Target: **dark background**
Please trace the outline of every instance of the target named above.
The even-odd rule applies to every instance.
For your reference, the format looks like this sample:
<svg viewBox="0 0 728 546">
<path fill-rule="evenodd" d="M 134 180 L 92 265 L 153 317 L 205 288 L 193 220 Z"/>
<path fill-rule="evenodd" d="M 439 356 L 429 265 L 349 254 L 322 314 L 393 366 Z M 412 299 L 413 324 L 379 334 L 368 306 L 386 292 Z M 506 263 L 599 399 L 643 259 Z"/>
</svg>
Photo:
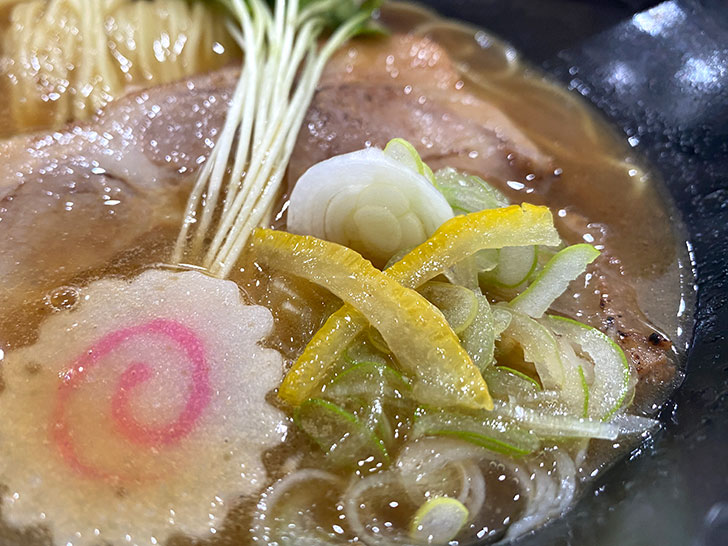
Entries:
<svg viewBox="0 0 728 546">
<path fill-rule="evenodd" d="M 686 224 L 694 256 L 698 290 L 694 335 L 688 355 L 687 379 L 660 414 L 664 430 L 630 457 L 602 475 L 569 515 L 518 541 L 518 545 L 728 546 L 728 294 L 728 0 L 613 1 L 555 0 L 432 0 L 425 2 L 447 16 L 467 20 L 491 30 L 512 43 L 525 57 L 592 101 L 617 126 L 637 143 L 637 148 L 660 171 L 668 193 Z M 641 219 L 635 219 L 635 234 L 639 229 Z"/>
</svg>

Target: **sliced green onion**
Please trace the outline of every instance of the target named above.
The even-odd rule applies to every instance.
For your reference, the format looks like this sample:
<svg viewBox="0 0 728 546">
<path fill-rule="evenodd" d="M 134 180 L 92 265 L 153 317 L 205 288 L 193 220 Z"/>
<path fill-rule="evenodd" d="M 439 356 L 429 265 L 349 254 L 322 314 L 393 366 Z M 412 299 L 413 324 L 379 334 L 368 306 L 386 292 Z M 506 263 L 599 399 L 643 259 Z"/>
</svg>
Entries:
<svg viewBox="0 0 728 546">
<path fill-rule="evenodd" d="M 460 334 L 472 324 L 479 312 L 479 302 L 474 292 L 464 287 L 444 282 L 430 281 L 418 289 L 423 296 L 440 310 L 455 333 Z"/>
<path fill-rule="evenodd" d="M 375 433 L 382 441 L 385 446 L 388 450 L 393 448 L 395 443 L 395 431 L 389 418 L 384 411 L 379 411 L 374 428 Z"/>
<path fill-rule="evenodd" d="M 589 385 L 586 378 L 584 366 L 591 364 L 577 356 L 571 344 L 564 338 L 560 337 L 557 339 L 561 353 L 561 359 L 564 366 L 565 377 L 560 393 L 560 400 L 569 410 L 572 415 L 578 417 L 588 417 L 589 397 Z"/>
<path fill-rule="evenodd" d="M 435 497 L 427 500 L 414 514 L 410 527 L 410 537 L 418 542 L 426 544 L 446 544 L 456 537 L 468 521 L 469 511 L 463 503 L 456 499 L 448 497 Z"/>
<path fill-rule="evenodd" d="M 589 357 L 594 365 L 594 379 L 590 390 L 588 414 L 590 418 L 607 420 L 622 406 L 628 392 L 631 378 L 631 371 L 629 363 L 623 351 L 614 341 L 598 330 L 573 320 L 562 317 L 548 316 L 544 321 L 556 334 L 566 337 L 569 341 L 579 346 Z"/>
<path fill-rule="evenodd" d="M 337 400 L 345 400 L 351 398 L 361 398 L 367 401 L 377 398 L 381 398 L 391 401 L 402 401 L 411 394 L 412 388 L 407 379 L 395 369 L 380 362 L 360 362 L 340 373 L 326 386 L 324 393 L 325 397 Z"/>
<path fill-rule="evenodd" d="M 538 391 L 543 390 L 541 386 L 538 381 L 526 374 L 522 372 L 506 366 L 497 366 L 496 368 L 497 370 L 517 377 L 524 381 L 529 383 Z"/>
<path fill-rule="evenodd" d="M 499 260 L 499 249 L 486 249 L 477 252 L 472 256 L 477 271 L 481 273 L 493 271 L 498 266 Z"/>
<path fill-rule="evenodd" d="M 659 426 L 660 422 L 654 419 L 636 415 L 624 414 L 620 413 L 612 417 L 609 423 L 619 427 L 620 435 L 628 435 L 640 433 L 653 429 Z"/>
<path fill-rule="evenodd" d="M 485 284 L 491 284 L 508 288 L 513 288 L 519 286 L 528 280 L 534 271 L 538 262 L 537 258 L 538 254 L 536 246 L 528 246 L 524 247 L 506 247 L 498 251 L 498 259 L 496 267 L 493 270 L 486 273 L 481 273 L 480 280 Z"/>
<path fill-rule="evenodd" d="M 504 400 L 509 400 L 513 398 L 519 401 L 531 400 L 537 394 L 541 391 L 541 386 L 531 378 L 523 373 L 504 366 L 496 366 L 486 369 L 483 375 L 488 385 L 492 396 L 497 399 Z"/>
<path fill-rule="evenodd" d="M 386 365 L 390 362 L 388 354 L 378 349 L 367 337 L 365 341 L 356 342 L 347 348 L 343 356 L 344 361 L 351 365 L 366 362 L 373 362 Z"/>
<path fill-rule="evenodd" d="M 510 204 L 505 195 L 477 176 L 467 174 L 452 168 L 448 167 L 437 171 L 435 175 L 435 186 L 445 197 L 452 207 L 456 214 L 470 213 L 488 209 L 504 207 Z"/>
<path fill-rule="evenodd" d="M 371 468 L 381 467 L 389 463 L 389 456 L 383 442 L 354 415 L 337 405 L 328 401 L 320 399 L 309 399 L 298 408 L 294 415 L 294 422 L 303 431 L 326 453 L 327 459 L 334 467 L 356 468 L 359 463 L 364 463 Z"/>
<path fill-rule="evenodd" d="M 482 372 L 493 362 L 494 356 L 495 341 L 497 336 L 493 314 L 490 304 L 485 296 L 471 292 L 475 297 L 477 305 L 477 312 L 471 324 L 461 333 L 460 337 L 463 348 L 467 351 L 474 363 Z"/>
<path fill-rule="evenodd" d="M 513 423 L 498 417 L 493 417 L 492 413 L 480 412 L 472 414 L 465 414 L 452 411 L 438 410 L 428 410 L 421 408 L 416 415 L 412 433 L 415 438 L 426 436 L 445 436 L 457 438 L 492 451 L 503 454 L 517 456 L 527 454 L 539 449 L 539 442 L 537 437 Z"/>
<path fill-rule="evenodd" d="M 445 224 L 425 243 L 417 247 L 398 262 L 391 265 L 384 273 L 404 286 L 415 288 L 436 277 L 454 265 L 484 249 L 501 248 L 505 246 L 556 245 L 560 243 L 560 239 L 553 225 L 553 219 L 549 209 L 524 203 L 524 205 L 483 211 L 453 218 Z M 278 392 L 280 399 L 297 406 L 312 395 L 345 349 L 368 325 L 368 320 L 348 304 L 331 316 L 311 340 L 302 354 L 288 372 Z"/>
<path fill-rule="evenodd" d="M 494 324 L 494 328 L 495 334 L 497 339 L 500 338 L 501 334 L 507 329 L 511 321 L 512 313 L 510 310 L 499 307 L 492 307 L 492 311 Z"/>
<path fill-rule="evenodd" d="M 419 174 L 424 175 L 430 182 L 435 183 L 435 177 L 430 167 L 426 165 L 417 151 L 411 143 L 404 139 L 400 138 L 394 138 L 388 142 L 384 149 L 384 153 L 404 165 L 408 167 Z"/>
<path fill-rule="evenodd" d="M 501 336 L 502 341 L 514 342 L 522 347 L 524 359 L 534 364 L 542 385 L 546 389 L 559 390 L 564 383 L 565 378 L 564 369 L 560 354 L 558 342 L 550 331 L 540 323 L 528 316 L 515 310 L 502 306 L 497 306 L 502 310 L 511 312 L 511 322 Z"/>
<path fill-rule="evenodd" d="M 367 341 L 371 344 L 373 348 L 379 351 L 383 354 L 389 354 L 389 349 L 386 343 L 380 333 L 374 328 L 370 326 L 366 331 Z"/>
<path fill-rule="evenodd" d="M 479 290 L 478 269 L 474 256 L 470 256 L 450 268 L 443 273 L 451 284 L 462 286 L 471 290 Z"/>
<path fill-rule="evenodd" d="M 548 408 L 534 409 L 502 402 L 496 400 L 494 412 L 498 415 L 515 421 L 524 427 L 530 430 L 536 435 L 543 438 L 591 438 L 613 440 L 620 436 L 620 426 L 598 420 L 554 413 Z"/>
<path fill-rule="evenodd" d="M 599 251 L 589 244 L 579 244 L 570 246 L 557 253 L 547 264 L 527 289 L 510 302 L 512 308 L 535 318 L 540 318 L 558 297 L 562 295 L 567 288 L 569 283 L 579 277 L 585 270 L 587 266 L 599 256 Z"/>
<path fill-rule="evenodd" d="M 588 416 L 589 410 L 589 386 L 586 380 L 583 366 L 579 366 L 578 371 L 582 388 L 582 392 L 584 393 L 584 399 L 582 411 L 583 411 L 583 416 Z"/>
</svg>

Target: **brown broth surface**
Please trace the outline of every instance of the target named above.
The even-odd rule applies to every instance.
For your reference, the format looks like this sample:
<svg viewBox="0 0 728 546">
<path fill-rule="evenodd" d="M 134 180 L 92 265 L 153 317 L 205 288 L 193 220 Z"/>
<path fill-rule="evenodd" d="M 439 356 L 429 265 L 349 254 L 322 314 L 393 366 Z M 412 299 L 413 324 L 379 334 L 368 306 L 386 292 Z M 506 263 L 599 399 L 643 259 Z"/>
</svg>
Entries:
<svg viewBox="0 0 728 546">
<path fill-rule="evenodd" d="M 615 262 L 615 268 L 633 286 L 641 313 L 674 343 L 676 364 L 690 333 L 687 321 L 692 304 L 684 239 L 675 214 L 659 192 L 659 180 L 621 136 L 575 92 L 568 92 L 522 61 L 511 47 L 483 31 L 439 19 L 436 15 L 408 4 L 394 3 L 382 10 L 382 20 L 393 30 L 428 35 L 441 44 L 455 60 L 470 91 L 501 108 L 552 160 L 552 176 L 536 178 L 525 172 L 522 178 L 495 182 L 515 202 L 526 201 L 550 206 L 568 243 L 585 242 L 598 244 Z M 323 290 L 296 279 L 260 271 L 250 263 L 256 257 L 250 256 L 235 278 L 247 298 L 272 309 L 277 326 L 268 343 L 280 351 L 288 362 L 293 361 L 338 302 Z M 102 270 L 88 272 L 75 279 L 58 278 L 58 288 L 41 301 L 33 301 L 18 314 L 2 317 L 0 339 L 4 352 L 33 342 L 39 322 L 65 303 L 64 287 L 79 287 L 106 276 L 132 277 L 146 268 L 163 262 L 177 233 L 157 233 L 127 251 Z M 292 462 L 309 467 L 326 465 L 319 454 L 301 434 L 292 433 L 285 444 L 267 453 L 265 462 L 272 480 L 283 476 Z M 245 498 L 229 515 L 227 525 L 203 544 L 234 545 L 250 543 L 250 515 L 257 499 Z M 497 511 L 479 516 L 461 538 L 462 544 L 474 539 L 478 531 L 503 529 L 503 521 L 520 510 L 509 486 L 500 492 L 503 499 Z M 581 470 L 582 477 L 607 464 L 631 446 L 596 442 Z M 0 544 L 49 544 L 42 529 L 17 531 L 0 524 Z M 559 302 L 558 308 L 575 317 L 586 317 L 595 310 L 584 308 L 578 295 L 594 290 L 588 282 L 575 288 Z M 640 406 L 646 408 L 663 400 L 669 393 L 669 385 L 657 385 Z M 406 530 L 408 513 L 404 505 L 387 513 L 390 522 Z M 485 469 L 488 484 L 497 484 L 501 469 L 496 465 Z M 168 542 L 175 545 L 199 543 L 181 536 Z M 0 103 L 0 126 L 6 112 Z M 333 512 L 323 519 L 335 520 Z M 277 403 L 272 392 L 269 401 Z"/>
</svg>

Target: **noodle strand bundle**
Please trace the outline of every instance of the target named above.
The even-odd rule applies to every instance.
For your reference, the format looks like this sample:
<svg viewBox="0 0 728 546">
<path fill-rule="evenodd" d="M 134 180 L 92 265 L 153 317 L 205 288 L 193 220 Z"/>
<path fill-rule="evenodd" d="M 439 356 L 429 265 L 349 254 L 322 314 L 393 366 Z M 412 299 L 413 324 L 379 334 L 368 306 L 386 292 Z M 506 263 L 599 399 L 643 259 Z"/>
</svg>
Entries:
<svg viewBox="0 0 728 546">
<path fill-rule="evenodd" d="M 221 67 L 228 59 L 232 43 L 219 17 L 202 2 L 188 3 L 178 0 L 137 1 L 133 0 L 32 0 L 21 2 L 12 8 L 9 28 L 4 30 L 2 72 L 9 82 L 9 107 L 17 130 L 24 130 L 45 127 L 57 127 L 70 120 L 86 119 L 114 98 L 123 94 L 128 87 L 145 87 L 175 81 L 197 73 Z"/>
</svg>

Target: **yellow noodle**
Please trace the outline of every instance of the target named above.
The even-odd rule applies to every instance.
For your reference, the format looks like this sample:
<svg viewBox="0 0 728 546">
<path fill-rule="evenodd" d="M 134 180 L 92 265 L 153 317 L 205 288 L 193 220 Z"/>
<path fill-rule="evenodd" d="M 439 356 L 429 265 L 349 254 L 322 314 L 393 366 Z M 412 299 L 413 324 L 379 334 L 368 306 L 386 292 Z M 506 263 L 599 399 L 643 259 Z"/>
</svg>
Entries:
<svg viewBox="0 0 728 546">
<path fill-rule="evenodd" d="M 222 20 L 211 8 L 200 2 L 192 4 L 178 0 L 0 0 L 0 7 L 11 6 L 9 25 L 3 34 L 3 62 L 9 82 L 9 108 L 14 124 L 13 130 L 25 130 L 44 127 L 56 127 L 70 120 L 85 119 L 131 86 L 139 87 L 165 83 L 222 66 L 235 49 Z M 223 55 L 212 50 L 216 41 L 225 49 Z"/>
<path fill-rule="evenodd" d="M 0 14 L 4 13 L 6 10 L 22 2 L 28 0 L 0 0 Z"/>
</svg>

